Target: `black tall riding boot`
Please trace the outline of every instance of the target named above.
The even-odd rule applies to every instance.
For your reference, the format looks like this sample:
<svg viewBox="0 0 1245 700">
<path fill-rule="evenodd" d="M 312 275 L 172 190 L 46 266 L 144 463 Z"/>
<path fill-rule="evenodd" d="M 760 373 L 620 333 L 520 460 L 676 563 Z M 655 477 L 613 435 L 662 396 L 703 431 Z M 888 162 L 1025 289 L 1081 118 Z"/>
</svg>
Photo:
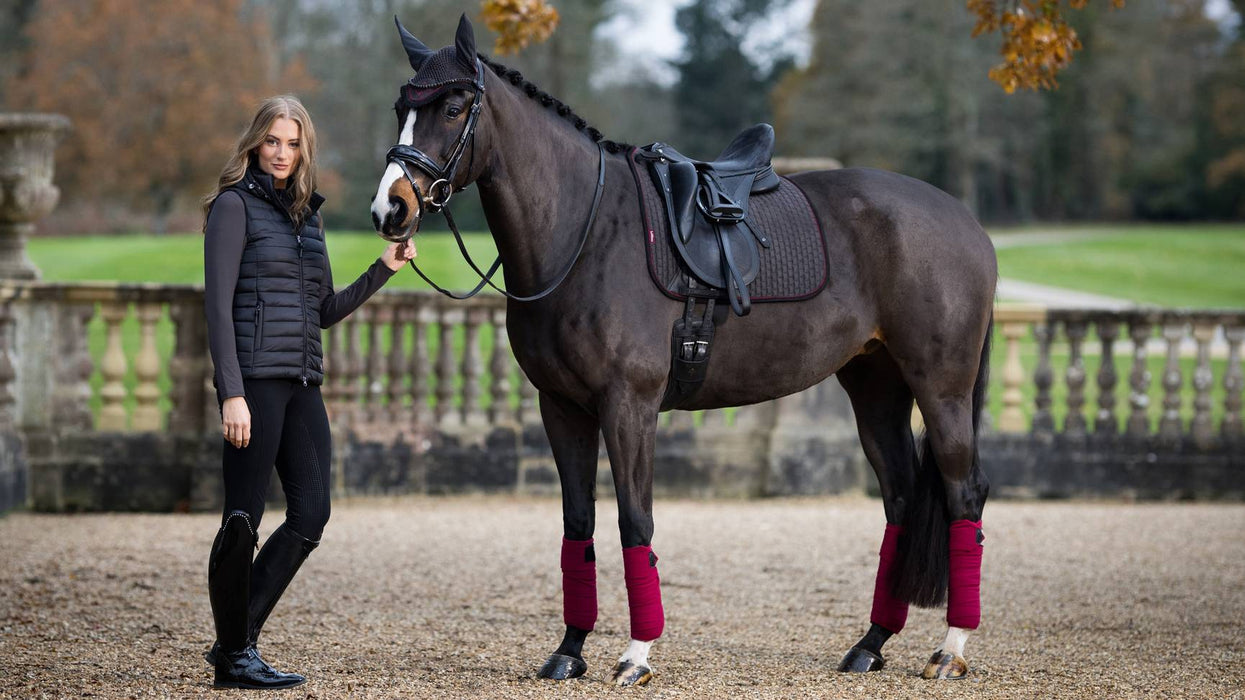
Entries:
<svg viewBox="0 0 1245 700">
<path fill-rule="evenodd" d="M 249 608 L 248 642 L 254 646 L 268 617 L 299 569 L 320 542 L 306 539 L 283 523 L 270 536 L 256 557 L 252 567 L 251 594 Z"/>
<path fill-rule="evenodd" d="M 319 542 L 306 539 L 283 523 L 270 536 L 252 563 L 249 609 L 249 621 L 247 639 L 249 645 L 254 646 L 268 617 L 295 575 L 312 550 L 318 546 Z M 219 640 L 205 656 L 208 663 L 214 665 L 219 648 Z"/>
<path fill-rule="evenodd" d="M 217 635 L 219 650 L 215 660 L 214 686 L 258 689 L 291 687 L 306 682 L 303 676 L 278 672 L 264 663 L 248 640 L 248 625 L 252 562 L 250 553 L 258 540 L 248 515 L 240 510 L 230 513 L 215 540 L 209 560 L 209 593 Z"/>
</svg>

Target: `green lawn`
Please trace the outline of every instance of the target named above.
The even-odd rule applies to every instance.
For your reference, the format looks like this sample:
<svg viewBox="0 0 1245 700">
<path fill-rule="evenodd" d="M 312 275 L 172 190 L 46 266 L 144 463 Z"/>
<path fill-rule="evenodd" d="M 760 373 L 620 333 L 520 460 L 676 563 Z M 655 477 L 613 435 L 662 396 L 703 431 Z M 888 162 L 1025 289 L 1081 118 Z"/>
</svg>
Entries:
<svg viewBox="0 0 1245 700">
<path fill-rule="evenodd" d="M 1160 226 L 1113 226 L 1046 228 L 1040 230 L 1070 237 L 1057 243 L 1009 246 L 1006 241 L 1013 233 L 1030 234 L 1037 229 L 1002 230 L 990 232 L 998 243 L 999 270 L 1002 277 L 1132 300 L 1140 303 L 1171 307 L 1216 308 L 1245 308 L 1245 225 Z"/>
<path fill-rule="evenodd" d="M 990 232 L 999 244 L 999 264 L 1002 277 L 1128 299 L 1161 306 L 1245 308 L 1245 225 L 1147 226 L 1111 226 L 998 229 Z M 29 242 L 29 254 L 48 281 L 108 280 L 192 284 L 202 284 L 201 234 L 157 236 L 137 235 L 46 239 L 36 237 Z M 478 280 L 460 256 L 451 235 L 435 234 L 417 237 L 420 267 L 442 286 L 468 290 Z M 367 232 L 329 232 L 328 243 L 336 284 L 347 284 L 384 250 L 385 242 Z M 487 233 L 467 234 L 469 249 L 483 269 L 492 261 L 496 249 Z M 1054 243 L 1007 245 L 1008 239 L 1020 234 L 1026 238 L 1041 231 L 1069 237 Z M 393 288 L 428 289 L 411 270 L 399 274 L 389 283 Z"/>
<path fill-rule="evenodd" d="M 202 234 L 178 234 L 162 236 L 138 235 L 62 238 L 35 238 L 29 241 L 28 250 L 31 259 L 42 272 L 44 280 L 54 282 L 97 280 L 201 285 L 203 281 Z M 417 236 L 418 266 L 439 285 L 453 289 L 471 289 L 477 278 L 461 257 L 451 235 Z M 387 243 L 374 234 L 357 232 L 340 233 L 329 231 L 327 241 L 336 287 L 347 285 L 384 251 Z M 487 233 L 467 234 L 468 248 L 480 267 L 486 270 L 496 255 L 496 249 Z M 387 286 L 406 289 L 430 289 L 412 270 L 407 269 L 394 276 Z"/>
</svg>

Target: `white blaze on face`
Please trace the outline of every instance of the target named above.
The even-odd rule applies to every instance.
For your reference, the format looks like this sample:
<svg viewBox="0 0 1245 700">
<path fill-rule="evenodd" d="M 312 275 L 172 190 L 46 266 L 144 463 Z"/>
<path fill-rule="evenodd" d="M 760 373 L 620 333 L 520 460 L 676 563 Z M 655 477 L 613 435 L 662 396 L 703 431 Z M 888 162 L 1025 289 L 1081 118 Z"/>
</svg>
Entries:
<svg viewBox="0 0 1245 700">
<path fill-rule="evenodd" d="M 387 166 L 378 187 L 371 209 L 372 213 L 383 222 L 390 209 L 389 196 L 389 189 L 399 178 L 404 177 L 402 170 L 397 164 L 391 162 Z M 400 145 L 411 145 L 413 141 L 413 132 L 416 119 L 416 109 L 410 109 L 400 133 L 398 141 Z"/>
</svg>

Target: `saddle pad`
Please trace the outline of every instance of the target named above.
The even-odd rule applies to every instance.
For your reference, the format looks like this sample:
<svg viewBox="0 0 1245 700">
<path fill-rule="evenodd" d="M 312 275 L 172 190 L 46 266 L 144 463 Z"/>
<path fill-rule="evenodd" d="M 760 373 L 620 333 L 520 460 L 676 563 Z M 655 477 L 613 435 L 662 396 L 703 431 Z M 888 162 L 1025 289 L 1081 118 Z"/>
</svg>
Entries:
<svg viewBox="0 0 1245 700">
<path fill-rule="evenodd" d="M 752 302 L 798 301 L 814 296 L 825 287 L 828 275 L 826 247 L 821 228 L 804 193 L 784 176 L 779 188 L 770 192 L 751 195 L 748 222 L 771 240 L 771 247 L 760 249 L 760 269 L 756 278 L 747 285 Z M 713 290 L 697 282 L 697 289 L 689 289 L 689 273 L 683 264 L 674 244 L 663 202 L 645 165 L 636 161 L 634 149 L 628 157 L 640 194 L 640 205 L 644 217 L 648 264 L 653 281 L 664 294 L 683 301 L 689 296 L 726 298 L 724 290 Z"/>
</svg>

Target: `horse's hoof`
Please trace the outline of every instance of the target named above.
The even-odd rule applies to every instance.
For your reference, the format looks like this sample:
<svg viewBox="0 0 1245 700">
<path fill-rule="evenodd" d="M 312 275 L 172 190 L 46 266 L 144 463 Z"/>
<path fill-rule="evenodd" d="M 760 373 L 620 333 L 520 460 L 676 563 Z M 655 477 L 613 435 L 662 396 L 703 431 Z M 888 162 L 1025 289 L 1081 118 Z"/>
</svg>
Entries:
<svg viewBox="0 0 1245 700">
<path fill-rule="evenodd" d="M 858 647 L 852 647 L 843 658 L 837 670 L 841 672 L 858 673 L 881 671 L 885 664 L 885 659 L 881 656 L 865 649 Z"/>
<path fill-rule="evenodd" d="M 636 665 L 627 660 L 617 664 L 612 675 L 611 682 L 619 687 L 640 686 L 651 680 L 654 674 L 649 667 Z"/>
<path fill-rule="evenodd" d="M 965 678 L 968 673 L 968 665 L 965 659 L 958 655 L 949 653 L 939 649 L 930 658 L 922 674 L 922 678 L 944 680 L 959 680 Z"/>
<path fill-rule="evenodd" d="M 586 673 L 587 665 L 583 659 L 575 657 L 554 653 L 547 660 L 536 675 L 540 678 L 556 680 L 564 680 L 581 677 Z"/>
</svg>

